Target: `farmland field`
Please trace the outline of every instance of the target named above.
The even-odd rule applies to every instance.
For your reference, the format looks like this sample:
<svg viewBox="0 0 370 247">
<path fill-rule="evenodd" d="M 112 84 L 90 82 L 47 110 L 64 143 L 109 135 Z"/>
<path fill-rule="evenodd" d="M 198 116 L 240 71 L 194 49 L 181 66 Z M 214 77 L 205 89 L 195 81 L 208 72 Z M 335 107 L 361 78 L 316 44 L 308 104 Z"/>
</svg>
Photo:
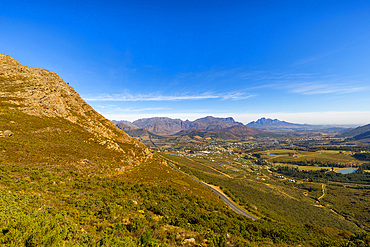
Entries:
<svg viewBox="0 0 370 247">
<path fill-rule="evenodd" d="M 332 163 L 337 163 L 350 166 L 357 166 L 364 162 L 361 162 L 351 156 L 351 152 L 338 151 L 330 150 L 325 150 L 313 152 L 305 151 L 301 151 L 287 150 L 281 149 L 283 150 L 272 150 L 257 152 L 262 158 L 267 160 L 271 162 L 277 162 L 284 163 L 295 162 Z"/>
</svg>

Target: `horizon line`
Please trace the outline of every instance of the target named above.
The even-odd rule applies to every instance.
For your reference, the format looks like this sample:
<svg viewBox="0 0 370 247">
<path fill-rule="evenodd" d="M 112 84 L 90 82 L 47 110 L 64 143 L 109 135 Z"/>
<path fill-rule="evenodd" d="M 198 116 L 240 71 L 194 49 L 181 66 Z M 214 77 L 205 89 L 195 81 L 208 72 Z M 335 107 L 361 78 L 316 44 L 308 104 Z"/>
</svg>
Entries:
<svg viewBox="0 0 370 247">
<path fill-rule="evenodd" d="M 178 114 L 118 114 L 122 117 L 117 118 L 118 116 L 114 114 L 102 114 L 108 119 L 112 121 L 124 121 L 133 122 L 142 119 L 159 118 L 178 119 L 182 121 L 193 121 L 204 118 L 208 117 L 219 118 L 232 118 L 235 122 L 239 122 L 245 125 L 259 120 L 264 118 L 267 119 L 282 121 L 293 124 L 305 125 L 324 126 L 329 126 L 342 127 L 346 126 L 348 127 L 361 126 L 369 124 L 370 120 L 366 121 L 352 122 L 353 123 L 346 122 L 342 122 L 330 123 L 326 122 L 316 123 L 311 123 L 307 121 L 297 121 L 290 119 L 283 118 L 276 116 L 272 118 L 271 113 L 265 114 L 202 114 L 183 114 Z M 249 115 L 249 119 L 253 116 L 259 115 L 259 117 L 254 117 L 255 121 L 250 119 L 246 121 L 244 120 L 237 120 L 238 118 L 234 115 L 239 115 L 239 119 Z M 303 114 L 314 114 L 311 112 L 309 113 L 276 113 L 276 115 L 280 115 L 284 114 L 286 115 Z M 321 112 L 318 114 L 328 114 L 328 112 Z M 346 113 L 344 112 L 329 112 L 332 113 Z M 355 112 L 364 114 L 365 112 Z M 349 113 L 355 113 L 353 112 L 346 112 Z M 366 112 L 366 113 L 370 114 L 370 112 Z M 192 117 L 188 116 L 192 115 Z"/>
</svg>

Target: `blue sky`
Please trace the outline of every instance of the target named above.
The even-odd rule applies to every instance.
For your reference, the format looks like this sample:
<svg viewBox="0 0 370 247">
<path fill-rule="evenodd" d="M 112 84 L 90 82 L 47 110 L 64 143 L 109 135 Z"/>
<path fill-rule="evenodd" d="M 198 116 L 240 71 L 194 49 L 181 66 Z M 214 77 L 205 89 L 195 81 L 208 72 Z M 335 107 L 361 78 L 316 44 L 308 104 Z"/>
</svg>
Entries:
<svg viewBox="0 0 370 247">
<path fill-rule="evenodd" d="M 370 1 L 315 0 L 299 1 L 217 1 L 160 1 L 111 1 L 15 1 L 1 1 L 0 16 L 1 37 L 0 42 L 0 53 L 10 55 L 24 65 L 45 68 L 57 73 L 67 82 L 96 110 L 108 118 L 118 120 L 134 120 L 145 117 L 162 116 L 192 120 L 203 116 L 233 117 L 237 120 L 246 123 L 264 116 L 299 123 L 324 124 L 368 124 L 370 120 Z"/>
</svg>

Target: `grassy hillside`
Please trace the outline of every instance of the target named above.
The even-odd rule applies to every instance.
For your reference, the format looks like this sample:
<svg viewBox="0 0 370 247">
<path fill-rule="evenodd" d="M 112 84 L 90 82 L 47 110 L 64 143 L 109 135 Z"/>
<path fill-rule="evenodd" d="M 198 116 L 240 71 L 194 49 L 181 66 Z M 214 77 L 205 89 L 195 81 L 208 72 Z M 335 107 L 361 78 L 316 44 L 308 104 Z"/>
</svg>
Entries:
<svg viewBox="0 0 370 247">
<path fill-rule="evenodd" d="M 278 232 L 285 231 L 286 241 L 299 242 L 315 246 L 325 246 L 325 241 L 329 241 L 328 246 L 340 246 L 344 243 L 335 242 L 351 232 L 357 232 L 361 229 L 369 230 L 368 204 L 367 195 L 370 189 L 364 186 L 333 184 L 326 185 L 305 181 L 289 182 L 287 177 L 278 178 L 276 173 L 272 172 L 266 166 L 256 165 L 251 162 L 236 161 L 235 156 L 219 155 L 210 155 L 206 157 L 189 157 L 161 154 L 172 160 L 183 171 L 208 183 L 219 186 L 230 197 L 246 210 L 260 218 L 259 222 L 268 222 L 269 226 L 275 229 L 279 229 Z"/>
<path fill-rule="evenodd" d="M 1 88 L 0 115 L 0 131 L 11 130 L 11 137 L 0 137 L 0 194 L 2 199 L 0 243 L 7 245 L 25 246 L 80 245 L 131 245 L 158 243 L 178 245 L 187 238 L 195 238 L 195 244 L 207 240 L 211 242 L 225 237 L 225 230 L 214 229 L 212 237 L 205 237 L 207 231 L 216 227 L 211 221 L 226 220 L 248 222 L 245 218 L 240 219 L 209 191 L 185 176 L 174 171 L 163 161 L 153 156 L 152 152 L 143 145 L 128 136 L 94 111 L 65 83 L 56 77 L 54 73 L 39 69 L 32 69 L 20 65 L 9 57 L 1 56 L 0 79 Z M 64 88 L 64 97 L 57 103 L 51 94 L 61 94 L 60 88 Z M 50 109 L 63 108 L 64 112 Z M 211 220 L 201 221 L 201 216 Z M 44 74 L 38 79 L 39 72 Z"/>
<path fill-rule="evenodd" d="M 255 152 L 262 158 L 267 160 L 271 162 L 292 163 L 302 163 L 306 162 L 314 164 L 325 164 L 328 166 L 335 164 L 345 166 L 354 165 L 352 166 L 357 166 L 362 163 L 352 157 L 351 152 L 346 152 L 331 150 L 322 150 L 314 152 L 282 149 L 279 150 L 271 150 L 259 152 Z"/>
<path fill-rule="evenodd" d="M 77 93 L 54 73 L 41 69 L 34 69 L 23 66 L 8 56 L 0 55 L 0 131 L 8 134 L 0 136 L 0 244 L 7 246 L 176 246 L 187 245 L 210 246 L 298 246 L 324 246 L 356 243 L 368 235 L 353 235 L 358 228 L 345 225 L 336 229 L 333 223 L 330 228 L 314 224 L 304 226 L 299 223 L 290 224 L 284 215 L 277 217 L 278 213 L 266 214 L 264 209 L 260 214 L 261 219 L 255 222 L 238 215 L 231 210 L 209 190 L 182 174 L 172 169 L 165 161 L 143 145 L 130 137 L 96 112 L 79 97 Z M 260 197 L 266 196 L 266 203 L 272 203 L 267 192 Z M 299 226 L 296 230 L 291 227 Z"/>
</svg>

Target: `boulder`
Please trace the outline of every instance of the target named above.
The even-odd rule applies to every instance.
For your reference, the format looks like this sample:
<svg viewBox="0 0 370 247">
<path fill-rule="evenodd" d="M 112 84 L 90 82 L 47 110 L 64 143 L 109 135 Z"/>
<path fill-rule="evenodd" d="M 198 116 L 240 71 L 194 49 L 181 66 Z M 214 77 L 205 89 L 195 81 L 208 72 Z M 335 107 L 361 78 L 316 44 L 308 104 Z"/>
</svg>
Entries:
<svg viewBox="0 0 370 247">
<path fill-rule="evenodd" d="M 183 245 L 190 244 L 191 245 L 196 243 L 195 239 L 193 238 L 188 238 L 190 239 L 185 239 L 182 243 Z"/>
<path fill-rule="evenodd" d="M 0 131 L 0 136 L 3 137 L 10 137 L 14 135 L 14 133 L 13 132 L 9 130 L 4 130 L 6 131 L 1 132 L 3 131 Z"/>
</svg>

